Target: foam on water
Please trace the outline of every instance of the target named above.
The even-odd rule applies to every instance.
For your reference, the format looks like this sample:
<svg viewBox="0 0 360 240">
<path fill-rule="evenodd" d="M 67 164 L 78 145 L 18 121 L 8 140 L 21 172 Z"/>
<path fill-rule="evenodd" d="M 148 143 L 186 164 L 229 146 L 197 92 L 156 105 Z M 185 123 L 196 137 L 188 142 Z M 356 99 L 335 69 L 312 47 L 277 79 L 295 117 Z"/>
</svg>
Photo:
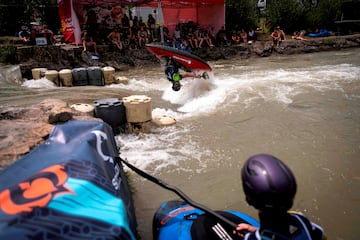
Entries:
<svg viewBox="0 0 360 240">
<path fill-rule="evenodd" d="M 41 78 L 41 79 L 34 80 L 34 79 L 24 81 L 21 86 L 27 87 L 30 88 L 44 88 L 48 89 L 57 88 L 57 86 L 51 81 L 45 78 Z"/>
<path fill-rule="evenodd" d="M 206 157 L 209 153 L 209 150 L 201 148 L 196 142 L 191 139 L 190 135 L 185 134 L 191 130 L 191 128 L 180 126 L 171 126 L 164 128 L 153 128 L 151 133 L 145 134 L 135 134 L 117 135 L 115 138 L 120 149 L 121 157 L 126 159 L 136 166 L 142 169 L 150 168 L 154 172 L 170 166 L 176 166 L 176 171 L 192 171 L 199 172 L 206 168 Z M 191 159 L 193 165 L 198 165 L 196 169 L 189 167 L 187 162 Z"/>
<path fill-rule="evenodd" d="M 299 68 L 279 69 L 267 69 L 263 70 L 259 67 L 233 66 L 230 75 L 225 65 L 217 65 L 215 75 L 211 80 L 187 79 L 182 80 L 183 85 L 180 91 L 176 92 L 171 89 L 171 84 L 164 78 L 160 78 L 156 81 L 145 77 L 138 80 L 132 79 L 126 88 L 140 90 L 162 90 L 162 99 L 179 106 L 176 110 L 157 108 L 153 108 L 153 116 L 160 115 L 170 115 L 179 122 L 174 126 L 161 128 L 155 128 L 151 134 L 117 136 L 117 141 L 122 145 L 121 154 L 131 162 L 142 169 L 150 168 L 156 171 L 173 165 L 177 170 L 198 172 L 206 168 L 207 162 L 207 156 L 215 154 L 211 149 L 205 149 L 188 134 L 192 130 L 191 121 L 185 121 L 201 115 L 217 112 L 230 106 L 236 105 L 245 109 L 260 100 L 277 102 L 282 105 L 288 105 L 292 103 L 295 95 L 316 91 L 322 92 L 332 90 L 342 91 L 342 82 L 359 80 L 360 68 L 347 64 L 330 65 Z M 186 165 L 187 161 L 191 161 L 191 166 Z M 141 153 L 137 150 L 141 148 Z"/>
<path fill-rule="evenodd" d="M 239 65 L 235 61 L 232 65 L 227 62 L 223 65 L 221 62 L 213 66 L 214 73 L 209 80 L 199 79 L 183 79 L 181 91 L 176 92 L 171 89 L 171 85 L 166 79 L 161 68 L 148 71 L 132 72 L 128 84 L 113 84 L 104 88 L 116 88 L 134 91 L 145 94 L 158 92 L 160 97 L 165 101 L 173 104 L 174 108 L 168 109 L 153 106 L 152 116 L 165 115 L 174 117 L 177 121 L 176 125 L 165 127 L 153 127 L 151 133 L 137 135 L 133 134 L 121 135 L 115 137 L 121 149 L 121 156 L 140 168 L 155 171 L 165 168 L 185 171 L 198 172 L 206 169 L 208 156 L 219 154 L 199 144 L 198 139 L 193 139 L 190 131 L 194 130 L 193 122 L 199 117 L 223 111 L 234 106 L 241 111 L 251 108 L 254 104 L 271 101 L 284 106 L 291 104 L 297 95 L 315 92 L 337 91 L 344 92 L 343 88 L 347 82 L 359 82 L 360 68 L 349 64 L 342 64 L 296 67 L 289 67 L 285 69 L 273 67 L 265 67 L 260 64 Z M 21 85 L 30 88 L 57 88 L 52 82 L 43 78 L 38 80 L 27 80 Z"/>
</svg>

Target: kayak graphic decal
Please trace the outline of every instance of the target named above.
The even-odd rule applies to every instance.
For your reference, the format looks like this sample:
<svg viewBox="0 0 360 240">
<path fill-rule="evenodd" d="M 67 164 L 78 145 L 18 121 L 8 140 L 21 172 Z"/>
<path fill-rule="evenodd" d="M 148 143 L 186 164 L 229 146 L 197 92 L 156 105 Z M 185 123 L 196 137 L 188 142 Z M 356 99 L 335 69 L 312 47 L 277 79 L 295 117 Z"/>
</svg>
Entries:
<svg viewBox="0 0 360 240">
<path fill-rule="evenodd" d="M 10 215 L 19 213 L 24 212 L 30 212 L 36 207 L 43 207 L 47 205 L 55 196 L 64 193 L 68 193 L 73 194 L 73 192 L 66 187 L 65 182 L 67 178 L 67 174 L 64 170 L 64 166 L 60 165 L 55 165 L 41 171 L 29 179 L 14 186 L 9 189 L 7 189 L 0 193 L 0 203 L 1 201 L 0 209 L 5 213 Z"/>
</svg>

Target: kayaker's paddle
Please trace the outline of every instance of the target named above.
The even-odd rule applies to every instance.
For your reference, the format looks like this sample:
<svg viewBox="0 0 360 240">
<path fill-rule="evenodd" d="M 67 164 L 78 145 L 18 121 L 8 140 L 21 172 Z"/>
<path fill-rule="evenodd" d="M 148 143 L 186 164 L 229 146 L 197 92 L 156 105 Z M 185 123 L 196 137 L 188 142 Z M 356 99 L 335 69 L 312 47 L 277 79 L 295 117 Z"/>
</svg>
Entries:
<svg viewBox="0 0 360 240">
<path fill-rule="evenodd" d="M 223 216 L 201 204 L 195 202 L 179 189 L 177 187 L 170 185 L 155 177 L 137 168 L 131 164 L 119 157 L 118 158 L 118 159 L 132 170 L 141 176 L 162 187 L 171 191 L 175 193 L 181 198 L 189 204 L 213 216 L 220 220 L 231 227 L 235 230 L 238 224 L 235 223 L 231 221 Z"/>
</svg>

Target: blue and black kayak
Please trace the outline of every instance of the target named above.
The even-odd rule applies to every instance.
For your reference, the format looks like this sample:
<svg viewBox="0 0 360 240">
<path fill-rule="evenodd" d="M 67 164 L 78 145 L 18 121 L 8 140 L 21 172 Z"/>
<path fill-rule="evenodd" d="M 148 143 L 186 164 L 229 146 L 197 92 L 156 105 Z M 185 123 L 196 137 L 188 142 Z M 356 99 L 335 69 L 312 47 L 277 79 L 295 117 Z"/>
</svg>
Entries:
<svg viewBox="0 0 360 240">
<path fill-rule="evenodd" d="M 73 240 L 111 239 L 136 240 L 136 219 L 131 194 L 126 177 L 119 159 L 118 151 L 111 127 L 107 123 L 96 121 L 70 121 L 63 124 L 55 126 L 47 140 L 11 165 L 0 171 L 0 239 L 29 240 L 38 239 L 45 240 L 50 239 Z"/>
<path fill-rule="evenodd" d="M 324 29 L 320 29 L 320 31 L 316 33 L 309 33 L 308 36 L 311 37 L 327 37 L 332 35 L 332 31 L 331 31 Z"/>
<path fill-rule="evenodd" d="M 233 233 L 234 228 L 224 223 L 219 219 L 181 200 L 171 200 L 163 203 L 155 213 L 153 219 L 153 240 L 201 240 L 238 239 L 242 239 Z M 230 221 L 237 224 L 242 223 L 247 223 L 259 228 L 259 222 L 247 214 L 231 210 L 225 210 L 223 211 L 215 211 L 219 214 Z"/>
</svg>

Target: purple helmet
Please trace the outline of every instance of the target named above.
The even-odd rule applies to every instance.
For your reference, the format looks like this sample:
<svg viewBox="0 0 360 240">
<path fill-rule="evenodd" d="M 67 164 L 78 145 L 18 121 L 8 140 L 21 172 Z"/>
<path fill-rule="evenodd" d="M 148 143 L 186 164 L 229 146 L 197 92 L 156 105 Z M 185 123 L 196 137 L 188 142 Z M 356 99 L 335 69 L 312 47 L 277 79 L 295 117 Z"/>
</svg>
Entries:
<svg viewBox="0 0 360 240">
<path fill-rule="evenodd" d="M 246 161 L 242 169 L 242 182 L 247 202 L 251 205 L 260 210 L 281 210 L 288 211 L 292 206 L 297 187 L 295 178 L 292 172 L 282 161 L 271 155 L 265 154 L 259 154 L 251 157 Z"/>
</svg>

